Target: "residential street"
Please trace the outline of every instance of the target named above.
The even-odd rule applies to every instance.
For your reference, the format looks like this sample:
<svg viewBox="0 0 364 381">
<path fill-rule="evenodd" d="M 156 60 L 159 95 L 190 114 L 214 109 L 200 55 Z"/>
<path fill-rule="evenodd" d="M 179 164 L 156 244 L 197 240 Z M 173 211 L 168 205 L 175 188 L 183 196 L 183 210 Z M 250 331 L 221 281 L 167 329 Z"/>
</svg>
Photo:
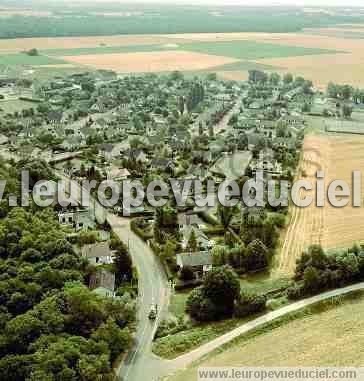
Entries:
<svg viewBox="0 0 364 381">
<path fill-rule="evenodd" d="M 131 231 L 128 219 L 109 214 L 107 219 L 113 230 L 125 244 L 128 244 L 134 265 L 138 270 L 139 294 L 138 325 L 134 347 L 120 367 L 118 371 L 119 380 L 128 381 L 139 381 L 145 379 L 146 374 L 148 374 L 148 380 L 154 380 L 160 375 L 160 371 L 164 368 L 163 362 L 152 355 L 151 349 L 153 338 L 159 323 L 163 315 L 167 312 L 170 289 L 164 271 L 151 249 L 137 236 Z M 148 315 L 152 304 L 158 304 L 158 317 L 156 321 L 150 321 Z"/>
<path fill-rule="evenodd" d="M 149 246 L 136 235 L 130 228 L 130 220 L 110 213 L 97 202 L 90 205 L 94 209 L 95 215 L 106 214 L 106 219 L 114 232 L 129 248 L 133 263 L 138 275 L 139 299 L 138 297 L 137 331 L 135 335 L 135 342 L 133 348 L 122 363 L 117 371 L 118 377 L 120 381 L 139 381 L 145 379 L 145 374 L 151 375 L 147 380 L 154 380 L 161 374 L 161 370 L 169 370 L 167 361 L 165 362 L 152 354 L 152 344 L 154 336 L 160 321 L 168 311 L 168 306 L 170 294 L 170 287 L 163 268 Z M 151 321 L 148 317 L 152 304 L 158 304 L 158 315 L 156 321 Z M 81 187 L 79 183 L 66 177 L 58 171 L 57 175 L 66 180 L 72 181 L 81 196 Z"/>
</svg>

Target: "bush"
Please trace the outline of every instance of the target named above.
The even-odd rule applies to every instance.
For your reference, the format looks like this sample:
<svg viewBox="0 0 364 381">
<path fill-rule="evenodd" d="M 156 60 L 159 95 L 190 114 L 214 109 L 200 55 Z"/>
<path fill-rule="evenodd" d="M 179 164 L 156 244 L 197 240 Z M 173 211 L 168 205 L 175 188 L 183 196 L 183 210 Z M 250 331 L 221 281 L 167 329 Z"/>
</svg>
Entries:
<svg viewBox="0 0 364 381">
<path fill-rule="evenodd" d="M 237 275 L 229 266 L 215 268 L 206 274 L 202 286 L 191 292 L 186 304 L 186 312 L 193 318 L 198 321 L 214 321 L 233 316 L 235 302 L 240 296 L 240 283 Z"/>
<path fill-rule="evenodd" d="M 240 300 L 237 304 L 235 308 L 235 316 L 241 318 L 261 312 L 265 310 L 266 308 L 266 303 L 267 301 L 265 296 L 263 295 L 242 295 Z"/>
<path fill-rule="evenodd" d="M 192 268 L 188 267 L 185 267 L 181 270 L 180 275 L 180 279 L 184 281 L 191 281 L 195 279 L 195 276 L 193 271 Z"/>
<path fill-rule="evenodd" d="M 305 293 L 304 290 L 303 286 L 297 284 L 287 289 L 287 297 L 292 300 L 297 300 L 303 297 Z"/>
<path fill-rule="evenodd" d="M 217 308 L 213 302 L 209 298 L 205 297 L 204 292 L 203 286 L 202 286 L 192 291 L 186 303 L 186 312 L 194 319 L 201 322 L 205 322 L 210 321 L 217 320 L 219 316 L 218 315 Z"/>
</svg>

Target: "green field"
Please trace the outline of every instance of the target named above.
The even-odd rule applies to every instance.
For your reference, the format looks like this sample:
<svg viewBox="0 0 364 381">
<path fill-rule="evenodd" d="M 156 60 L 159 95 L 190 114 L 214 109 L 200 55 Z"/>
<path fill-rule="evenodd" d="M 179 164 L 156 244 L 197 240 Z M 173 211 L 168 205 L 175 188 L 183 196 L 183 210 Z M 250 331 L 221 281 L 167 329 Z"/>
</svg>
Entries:
<svg viewBox="0 0 364 381">
<path fill-rule="evenodd" d="M 213 55 L 230 57 L 247 60 L 251 60 L 277 58 L 295 56 L 315 55 L 320 54 L 336 53 L 338 51 L 324 49 L 308 48 L 273 44 L 250 41 L 224 41 L 220 42 L 205 42 L 189 43 L 181 45 L 181 49 L 185 50 Z"/>
<path fill-rule="evenodd" d="M 101 54 L 124 53 L 151 52 L 167 50 L 175 50 L 168 47 L 163 46 L 165 45 L 156 45 L 140 45 L 118 46 L 101 46 L 86 48 L 60 49 L 49 49 L 40 51 L 44 54 L 51 56 L 69 56 L 88 55 Z"/>
<path fill-rule="evenodd" d="M 257 42 L 253 41 L 220 41 L 218 42 L 202 42 L 182 43 L 175 46 L 157 44 L 155 45 L 138 45 L 107 47 L 107 46 L 88 48 L 66 49 L 52 49 L 41 51 L 45 54 L 53 56 L 71 56 L 95 54 L 127 53 L 146 52 L 153 52 L 173 50 L 179 50 L 195 52 L 212 55 L 229 57 L 244 60 L 251 60 L 297 56 L 324 54 L 335 53 L 338 51 L 323 49 L 298 47 Z"/>
<path fill-rule="evenodd" d="M 36 108 L 37 107 L 37 103 L 19 100 L 8 100 L 4 101 L 0 101 L 0 114 L 1 112 L 8 113 L 20 112 L 23 110 L 27 109 Z"/>
<path fill-rule="evenodd" d="M 10 65 L 8 66 L 18 65 L 33 66 L 50 65 L 65 64 L 66 62 L 60 59 L 47 57 L 42 55 L 36 56 L 31 56 L 21 53 L 16 54 L 8 54 L 0 55 L 0 65 Z"/>
</svg>

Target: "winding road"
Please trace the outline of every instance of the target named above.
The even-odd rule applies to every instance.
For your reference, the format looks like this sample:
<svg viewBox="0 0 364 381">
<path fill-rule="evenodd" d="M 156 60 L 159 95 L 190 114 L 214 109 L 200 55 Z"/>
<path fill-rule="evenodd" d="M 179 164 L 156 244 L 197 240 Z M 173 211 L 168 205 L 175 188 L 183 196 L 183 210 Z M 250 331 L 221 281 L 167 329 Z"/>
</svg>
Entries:
<svg viewBox="0 0 364 381">
<path fill-rule="evenodd" d="M 94 200 L 89 204 L 95 215 L 96 219 L 100 218 L 108 222 L 113 232 L 127 245 L 132 258 L 133 266 L 136 268 L 138 276 L 138 301 L 137 326 L 133 348 L 129 352 L 116 371 L 118 381 L 140 381 L 146 379 L 145 375 L 148 374 L 148 380 L 158 379 L 161 373 L 161 369 L 169 369 L 162 359 L 157 358 L 152 352 L 152 342 L 157 329 L 160 322 L 168 312 L 168 308 L 170 295 L 170 287 L 163 268 L 158 259 L 154 254 L 150 247 L 130 229 L 130 219 L 117 216 Z M 67 183 L 71 181 L 77 192 L 77 199 L 81 200 L 82 189 L 80 184 L 76 181 L 69 178 L 59 171 L 55 173 Z M 152 303 L 158 305 L 157 318 L 152 322 L 148 317 Z"/>
<path fill-rule="evenodd" d="M 116 216 L 108 213 L 107 220 L 115 234 L 126 244 L 128 244 L 133 263 L 137 270 L 138 274 L 139 300 L 138 298 L 138 323 L 134 346 L 125 359 L 117 371 L 118 380 L 127 381 L 138 381 L 146 379 L 146 374 L 148 374 L 148 379 L 152 380 L 160 376 L 161 360 L 156 357 L 152 354 L 152 344 L 155 333 L 160 322 L 163 316 L 167 314 L 170 288 L 163 269 L 161 265 L 149 246 L 131 231 L 128 219 Z M 149 321 L 148 316 L 152 304 L 158 304 L 158 318 L 154 321 Z"/>
</svg>

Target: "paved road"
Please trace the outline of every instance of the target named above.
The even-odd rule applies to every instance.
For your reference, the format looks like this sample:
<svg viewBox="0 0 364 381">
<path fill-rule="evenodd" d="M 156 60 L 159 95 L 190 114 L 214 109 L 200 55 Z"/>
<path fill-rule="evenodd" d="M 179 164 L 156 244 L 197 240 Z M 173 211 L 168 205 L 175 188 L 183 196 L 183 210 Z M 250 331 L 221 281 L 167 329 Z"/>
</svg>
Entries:
<svg viewBox="0 0 364 381">
<path fill-rule="evenodd" d="M 360 290 L 364 290 L 364 282 L 358 284 L 320 294 L 316 296 L 293 303 L 280 309 L 266 314 L 245 324 L 218 338 L 209 342 L 190 352 L 177 358 L 169 363 L 169 367 L 175 371 L 185 368 L 192 363 L 233 340 L 238 337 L 250 331 L 260 327 L 267 323 L 291 313 L 312 305 L 316 303 L 324 301 L 333 297 L 336 297 L 351 293 Z"/>
<path fill-rule="evenodd" d="M 138 299 L 137 330 L 133 347 L 126 357 L 124 361 L 117 370 L 118 381 L 140 381 L 146 379 L 144 375 L 148 374 L 148 380 L 153 380 L 158 378 L 161 374 L 161 370 L 165 369 L 170 369 L 166 363 L 152 354 L 152 344 L 155 333 L 161 320 L 168 312 L 168 306 L 170 294 L 170 288 L 164 270 L 159 261 L 148 245 L 133 232 L 130 230 L 130 219 L 117 216 L 111 213 L 97 202 L 95 202 L 90 205 L 96 215 L 103 215 L 111 227 L 113 231 L 129 248 L 133 263 L 138 272 Z M 77 198 L 81 200 L 81 187 L 79 183 L 70 179 L 58 171 L 57 175 L 68 182 L 71 181 L 77 190 Z M 150 321 L 148 315 L 152 304 L 158 304 L 158 315 L 156 321 Z"/>
<path fill-rule="evenodd" d="M 163 366 L 163 361 L 157 358 L 152 355 L 152 343 L 155 332 L 162 317 L 167 313 L 169 296 L 169 289 L 168 282 L 162 267 L 150 248 L 137 236 L 131 231 L 128 219 L 109 214 L 107 219 L 112 229 L 124 243 L 128 244 L 134 265 L 138 272 L 139 296 L 138 305 L 138 324 L 134 346 L 118 370 L 118 374 L 119 380 L 128 381 L 138 381 L 146 379 L 146 374 L 148 374 L 148 380 L 152 380 L 158 377 Z M 148 316 L 152 303 L 157 303 L 159 308 L 157 321 L 151 322 L 148 318 Z"/>
</svg>

